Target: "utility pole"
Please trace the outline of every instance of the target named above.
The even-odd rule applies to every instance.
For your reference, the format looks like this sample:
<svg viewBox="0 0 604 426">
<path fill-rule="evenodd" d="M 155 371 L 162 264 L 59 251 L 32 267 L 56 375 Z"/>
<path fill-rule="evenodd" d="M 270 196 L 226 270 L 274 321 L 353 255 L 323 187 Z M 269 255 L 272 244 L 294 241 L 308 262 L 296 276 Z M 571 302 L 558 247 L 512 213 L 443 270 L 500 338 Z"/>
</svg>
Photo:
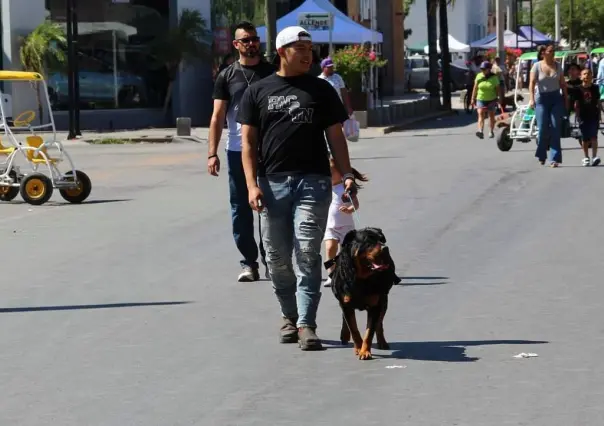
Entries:
<svg viewBox="0 0 604 426">
<path fill-rule="evenodd" d="M 506 28 L 507 30 L 516 32 L 516 31 L 513 27 L 515 21 L 514 20 L 514 4 L 516 0 L 506 0 Z"/>
<path fill-rule="evenodd" d="M 66 25 L 67 47 L 68 54 L 67 59 L 68 97 L 68 123 L 69 129 L 67 138 L 71 140 L 76 138 L 75 119 L 75 105 L 76 101 L 75 97 L 74 76 L 74 65 L 76 60 L 76 56 L 74 51 L 73 34 L 73 0 L 66 0 Z"/>
<path fill-rule="evenodd" d="M 440 46 L 442 57 L 442 82 L 443 106 L 445 110 L 451 110 L 452 105 L 451 102 L 451 84 L 450 61 L 450 54 L 448 38 L 449 34 L 448 25 L 448 21 L 447 0 L 439 0 L 439 13 L 440 35 Z"/>
<path fill-rule="evenodd" d="M 569 36 L 568 40 L 569 46 L 572 50 L 573 47 L 574 41 L 574 0 L 569 0 Z"/>
<path fill-rule="evenodd" d="M 558 44 L 559 43 L 561 38 L 561 20 L 560 16 L 561 12 L 561 0 L 556 0 L 555 3 L 555 40 Z"/>
<path fill-rule="evenodd" d="M 73 43 L 74 56 L 75 60 L 73 64 L 73 70 L 74 78 L 73 76 L 74 94 L 74 129 L 76 137 L 82 137 L 80 126 L 80 86 L 79 75 L 78 46 L 79 42 L 78 41 L 79 37 L 78 24 L 79 21 L 77 12 L 78 8 L 78 0 L 73 0 L 72 21 Z"/>
<path fill-rule="evenodd" d="M 276 28 L 276 0 L 265 0 L 265 16 L 266 38 L 266 50 L 265 54 L 268 61 L 272 63 L 275 57 L 276 52 L 275 51 Z"/>
<path fill-rule="evenodd" d="M 496 0 L 496 22 L 497 44 L 497 54 L 503 63 L 505 63 L 505 57 L 504 34 L 505 25 L 504 20 L 504 13 L 503 0 Z"/>
</svg>

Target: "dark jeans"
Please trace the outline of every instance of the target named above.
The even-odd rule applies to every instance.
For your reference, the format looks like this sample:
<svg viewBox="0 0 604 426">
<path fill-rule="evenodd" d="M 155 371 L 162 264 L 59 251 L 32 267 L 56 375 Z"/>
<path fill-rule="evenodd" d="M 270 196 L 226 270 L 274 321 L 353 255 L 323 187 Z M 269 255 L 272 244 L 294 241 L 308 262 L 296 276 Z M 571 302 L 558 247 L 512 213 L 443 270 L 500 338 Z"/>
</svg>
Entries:
<svg viewBox="0 0 604 426">
<path fill-rule="evenodd" d="M 535 112 L 538 129 L 537 148 L 535 155 L 540 161 L 545 161 L 547 156 L 548 144 L 550 151 L 550 161 L 562 163 L 561 135 L 562 129 L 562 121 L 565 110 L 563 96 L 557 91 L 555 92 L 539 93 L 536 100 L 536 105 Z"/>
<path fill-rule="evenodd" d="M 232 225 L 233 236 L 237 247 L 243 257 L 241 262 L 242 267 L 247 266 L 254 268 L 258 268 L 257 258 L 259 249 L 262 258 L 262 262 L 266 265 L 264 248 L 260 238 L 259 248 L 255 240 L 254 229 L 254 214 L 249 204 L 248 193 L 246 181 L 242 163 L 241 152 L 235 151 L 227 151 L 227 158 Z"/>
</svg>

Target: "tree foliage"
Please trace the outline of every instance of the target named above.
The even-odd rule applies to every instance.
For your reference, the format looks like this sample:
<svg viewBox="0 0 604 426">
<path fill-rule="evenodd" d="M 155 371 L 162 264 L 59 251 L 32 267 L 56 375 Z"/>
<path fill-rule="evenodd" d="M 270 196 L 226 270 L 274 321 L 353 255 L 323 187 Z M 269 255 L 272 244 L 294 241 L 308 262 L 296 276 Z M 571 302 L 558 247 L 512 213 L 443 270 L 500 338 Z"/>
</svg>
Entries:
<svg viewBox="0 0 604 426">
<path fill-rule="evenodd" d="M 604 1 L 600 0 L 575 0 L 573 14 L 573 42 L 584 42 L 591 46 L 597 46 L 604 45 Z M 534 18 L 535 27 L 542 32 L 553 36 L 555 33 L 555 0 L 543 0 L 535 5 Z M 561 37 L 568 40 L 571 26 L 570 17 L 570 0 L 561 0 Z"/>
</svg>

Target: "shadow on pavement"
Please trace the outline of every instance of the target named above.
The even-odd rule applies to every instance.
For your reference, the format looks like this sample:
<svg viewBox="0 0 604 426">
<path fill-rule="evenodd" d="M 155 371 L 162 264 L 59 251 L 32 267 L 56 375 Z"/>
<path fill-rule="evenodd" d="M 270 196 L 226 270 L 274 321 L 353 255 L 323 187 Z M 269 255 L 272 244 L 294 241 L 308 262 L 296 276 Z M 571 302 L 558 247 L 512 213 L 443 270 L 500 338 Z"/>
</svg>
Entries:
<svg viewBox="0 0 604 426">
<path fill-rule="evenodd" d="M 443 285 L 449 283 L 449 277 L 445 277 L 437 276 L 433 277 L 427 276 L 422 277 L 418 276 L 401 276 L 399 277 L 402 281 L 396 286 L 406 287 L 413 286 L 426 286 Z"/>
<path fill-rule="evenodd" d="M 0 313 L 10 313 L 31 312 L 54 311 L 79 310 L 107 309 L 118 308 L 142 307 L 161 306 L 165 306 L 189 304 L 194 302 L 188 301 L 175 301 L 173 302 L 150 302 L 128 303 L 103 304 L 91 305 L 76 305 L 54 306 L 25 307 L 5 308 L 0 308 Z"/>
<path fill-rule="evenodd" d="M 381 358 L 391 358 L 430 361 L 459 362 L 475 362 L 481 358 L 475 357 L 470 357 L 466 355 L 466 348 L 470 346 L 503 345 L 523 345 L 546 344 L 550 342 L 546 341 L 516 340 L 480 340 L 478 341 L 450 341 L 416 342 L 400 342 L 390 343 L 392 354 L 383 356 L 377 355 Z"/>
<path fill-rule="evenodd" d="M 457 114 L 439 118 L 427 120 L 423 121 L 423 120 L 405 127 L 403 131 L 422 130 L 431 130 L 446 129 L 464 127 L 477 122 L 477 117 L 475 113 L 468 114 L 463 110 L 456 110 Z"/>
<path fill-rule="evenodd" d="M 76 205 L 88 205 L 105 204 L 114 203 L 129 202 L 134 200 L 132 199 L 100 199 L 98 200 L 88 200 Z M 70 203 L 57 203 L 57 205 L 65 206 L 68 205 L 74 205 Z"/>
</svg>

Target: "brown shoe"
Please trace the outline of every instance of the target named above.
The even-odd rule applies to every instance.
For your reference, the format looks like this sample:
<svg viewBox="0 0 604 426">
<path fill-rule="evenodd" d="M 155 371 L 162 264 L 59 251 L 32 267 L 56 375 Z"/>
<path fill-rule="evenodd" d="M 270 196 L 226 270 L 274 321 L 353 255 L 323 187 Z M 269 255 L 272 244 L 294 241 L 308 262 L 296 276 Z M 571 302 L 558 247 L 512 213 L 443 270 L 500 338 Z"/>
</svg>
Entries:
<svg viewBox="0 0 604 426">
<path fill-rule="evenodd" d="M 303 351 L 307 351 L 322 350 L 322 346 L 321 341 L 318 337 L 315 332 L 316 328 L 307 326 L 303 326 L 298 329 L 298 338 L 299 346 Z"/>
<path fill-rule="evenodd" d="M 283 324 L 280 329 L 280 343 L 298 343 L 298 331 L 296 326 L 297 318 L 283 318 Z"/>
</svg>

